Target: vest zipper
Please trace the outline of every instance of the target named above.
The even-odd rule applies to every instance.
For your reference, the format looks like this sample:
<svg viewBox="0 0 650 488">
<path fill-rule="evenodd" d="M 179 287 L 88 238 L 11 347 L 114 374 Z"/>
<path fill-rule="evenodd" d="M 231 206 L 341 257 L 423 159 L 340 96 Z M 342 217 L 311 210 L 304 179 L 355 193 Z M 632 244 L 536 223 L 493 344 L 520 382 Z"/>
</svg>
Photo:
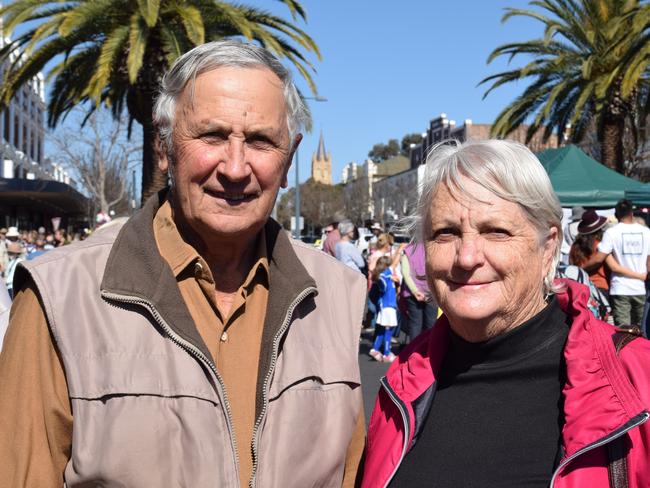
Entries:
<svg viewBox="0 0 650 488">
<path fill-rule="evenodd" d="M 295 309 L 307 296 L 317 291 L 315 287 L 308 287 L 299 294 L 291 303 L 286 313 L 284 321 L 274 337 L 272 348 L 272 352 L 271 363 L 264 380 L 263 393 L 263 403 L 262 410 L 254 426 L 252 450 L 253 460 L 252 474 L 249 483 L 249 488 L 254 488 L 256 483 L 256 477 L 258 465 L 258 445 L 260 433 L 260 427 L 266 416 L 268 404 L 268 395 L 271 381 L 277 361 L 279 342 L 288 327 Z"/>
<path fill-rule="evenodd" d="M 625 434 L 629 431 L 639 426 L 647 421 L 650 417 L 650 413 L 645 411 L 634 417 L 625 425 L 596 441 L 582 448 L 566 459 L 558 466 L 553 475 L 549 487 L 553 488 L 556 478 L 562 469 L 573 460 L 589 451 L 602 446 L 612 441 Z"/>
<path fill-rule="evenodd" d="M 191 343 L 183 339 L 174 332 L 150 302 L 138 297 L 132 297 L 101 291 L 101 296 L 107 299 L 125 303 L 140 305 L 146 309 L 165 332 L 171 341 L 186 351 L 206 365 L 213 374 L 221 388 L 220 392 L 217 388 L 217 394 L 221 393 L 222 397 L 222 402 L 225 407 L 226 421 L 233 450 L 235 473 L 239 483 L 239 462 L 238 449 L 234 435 L 234 431 L 230 406 L 224 384 L 213 362 L 207 357 L 195 346 Z"/>
<path fill-rule="evenodd" d="M 380 382 L 391 400 L 396 406 L 401 414 L 404 427 L 404 442 L 401 455 L 390 476 L 383 487 L 386 488 L 394 477 L 405 456 L 410 436 L 407 410 L 405 404 L 402 402 L 389 384 L 385 376 L 381 378 Z"/>
</svg>

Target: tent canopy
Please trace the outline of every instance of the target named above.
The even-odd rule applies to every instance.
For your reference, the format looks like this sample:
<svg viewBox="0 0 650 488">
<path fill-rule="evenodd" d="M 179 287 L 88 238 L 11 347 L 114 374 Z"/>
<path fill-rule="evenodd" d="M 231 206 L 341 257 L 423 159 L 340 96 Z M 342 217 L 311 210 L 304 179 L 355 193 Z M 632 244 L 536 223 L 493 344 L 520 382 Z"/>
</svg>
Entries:
<svg viewBox="0 0 650 488">
<path fill-rule="evenodd" d="M 556 149 L 549 149 L 537 154 L 537 156 L 549 175 L 553 187 L 563 207 L 581 206 L 588 207 L 614 207 L 618 200 L 626 197 L 626 191 L 638 189 L 644 185 L 638 181 L 624 176 L 619 173 L 608 168 L 590 157 L 575 145 L 569 145 Z"/>
<path fill-rule="evenodd" d="M 650 206 L 650 183 L 646 183 L 637 188 L 625 191 L 625 198 L 631 201 L 637 205 L 644 206 Z"/>
</svg>

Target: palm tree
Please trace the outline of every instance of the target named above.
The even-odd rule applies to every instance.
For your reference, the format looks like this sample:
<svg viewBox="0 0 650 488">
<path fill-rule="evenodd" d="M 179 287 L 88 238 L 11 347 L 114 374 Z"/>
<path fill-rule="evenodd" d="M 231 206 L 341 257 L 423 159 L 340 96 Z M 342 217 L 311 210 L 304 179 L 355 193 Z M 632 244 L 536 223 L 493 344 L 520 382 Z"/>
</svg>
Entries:
<svg viewBox="0 0 650 488">
<path fill-rule="evenodd" d="M 542 12 L 523 9 L 507 9 L 503 22 L 514 16 L 530 17 L 544 24 L 544 37 L 525 42 L 512 43 L 495 48 L 488 59 L 488 63 L 500 56 L 509 56 L 509 60 L 522 55 L 532 59 L 523 67 L 495 74 L 484 79 L 480 83 L 492 83 L 484 97 L 497 87 L 513 81 L 530 80 L 530 86 L 498 115 L 492 130 L 494 135 L 503 137 L 525 122 L 532 120 L 528 133 L 529 139 L 543 127 L 545 141 L 555 132 L 562 135 L 567 127 L 571 128 L 570 137 L 573 142 L 579 142 L 594 121 L 597 128 L 602 163 L 622 173 L 624 164 L 623 135 L 627 124 L 633 123 L 634 108 L 639 106 L 639 94 L 648 92 L 642 88 L 648 84 L 650 6 L 645 2 L 637 0 L 535 0 L 530 5 L 541 8 Z"/>
<path fill-rule="evenodd" d="M 221 38 L 241 36 L 262 45 L 293 64 L 315 94 L 316 90 L 311 74 L 313 67 L 304 54 L 313 53 L 320 59 L 319 49 L 310 36 L 289 21 L 256 8 L 215 0 L 79 0 L 62 2 L 58 0 L 17 0 L 0 9 L 4 24 L 4 35 L 10 35 L 18 25 L 24 25 L 25 30 L 0 51 L 0 62 L 10 59 L 10 67 L 0 88 L 0 108 L 6 107 L 12 97 L 21 86 L 52 62 L 47 77 L 54 80 L 48 100 L 48 126 L 53 127 L 81 102 L 87 104 L 89 114 L 102 105 L 110 107 L 115 118 L 128 109 L 129 127 L 135 119 L 143 128 L 142 201 L 166 184 L 166 176 L 156 169 L 156 136 L 152 121 L 152 110 L 157 88 L 164 72 L 181 55 L 196 45 Z M 287 6 L 293 18 L 306 20 L 306 13 L 298 0 L 277 0 Z"/>
</svg>

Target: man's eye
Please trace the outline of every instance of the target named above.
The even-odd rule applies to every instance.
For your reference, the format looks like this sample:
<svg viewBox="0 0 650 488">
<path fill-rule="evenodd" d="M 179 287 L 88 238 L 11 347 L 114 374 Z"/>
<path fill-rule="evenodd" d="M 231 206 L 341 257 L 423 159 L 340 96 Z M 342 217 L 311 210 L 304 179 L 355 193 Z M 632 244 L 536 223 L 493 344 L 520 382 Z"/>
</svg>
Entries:
<svg viewBox="0 0 650 488">
<path fill-rule="evenodd" d="M 201 135 L 201 139 L 208 142 L 219 142 L 223 141 L 227 139 L 226 135 L 218 132 L 209 132 Z"/>
<path fill-rule="evenodd" d="M 274 146 L 271 140 L 265 137 L 254 137 L 246 140 L 247 145 L 253 148 L 263 149 L 268 148 Z"/>
</svg>

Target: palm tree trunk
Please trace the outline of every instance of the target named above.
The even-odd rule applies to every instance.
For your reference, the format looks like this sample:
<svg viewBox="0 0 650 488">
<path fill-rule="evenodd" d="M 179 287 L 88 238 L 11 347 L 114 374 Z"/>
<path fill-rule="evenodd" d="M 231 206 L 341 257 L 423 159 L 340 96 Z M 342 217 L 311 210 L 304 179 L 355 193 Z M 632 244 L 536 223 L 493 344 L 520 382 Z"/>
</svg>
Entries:
<svg viewBox="0 0 650 488">
<path fill-rule="evenodd" d="M 158 166 L 159 150 L 158 138 L 153 123 L 150 121 L 143 124 L 143 153 L 141 206 L 143 205 L 149 197 L 164 188 L 167 184 L 167 175 L 161 171 Z"/>
<path fill-rule="evenodd" d="M 157 132 L 153 123 L 153 109 L 159 86 L 162 77 L 167 68 L 164 53 L 155 30 L 151 35 L 145 53 L 143 66 L 138 74 L 137 89 L 130 98 L 129 112 L 141 123 L 143 130 L 143 156 L 141 205 L 145 203 L 148 198 L 162 189 L 167 185 L 167 175 L 159 170 L 158 165 L 160 146 L 158 142 Z"/>
<path fill-rule="evenodd" d="M 604 116 L 602 128 L 601 153 L 601 162 L 606 166 L 622 174 L 624 173 L 623 137 L 624 129 L 624 119 L 617 117 L 612 117 Z"/>
</svg>

